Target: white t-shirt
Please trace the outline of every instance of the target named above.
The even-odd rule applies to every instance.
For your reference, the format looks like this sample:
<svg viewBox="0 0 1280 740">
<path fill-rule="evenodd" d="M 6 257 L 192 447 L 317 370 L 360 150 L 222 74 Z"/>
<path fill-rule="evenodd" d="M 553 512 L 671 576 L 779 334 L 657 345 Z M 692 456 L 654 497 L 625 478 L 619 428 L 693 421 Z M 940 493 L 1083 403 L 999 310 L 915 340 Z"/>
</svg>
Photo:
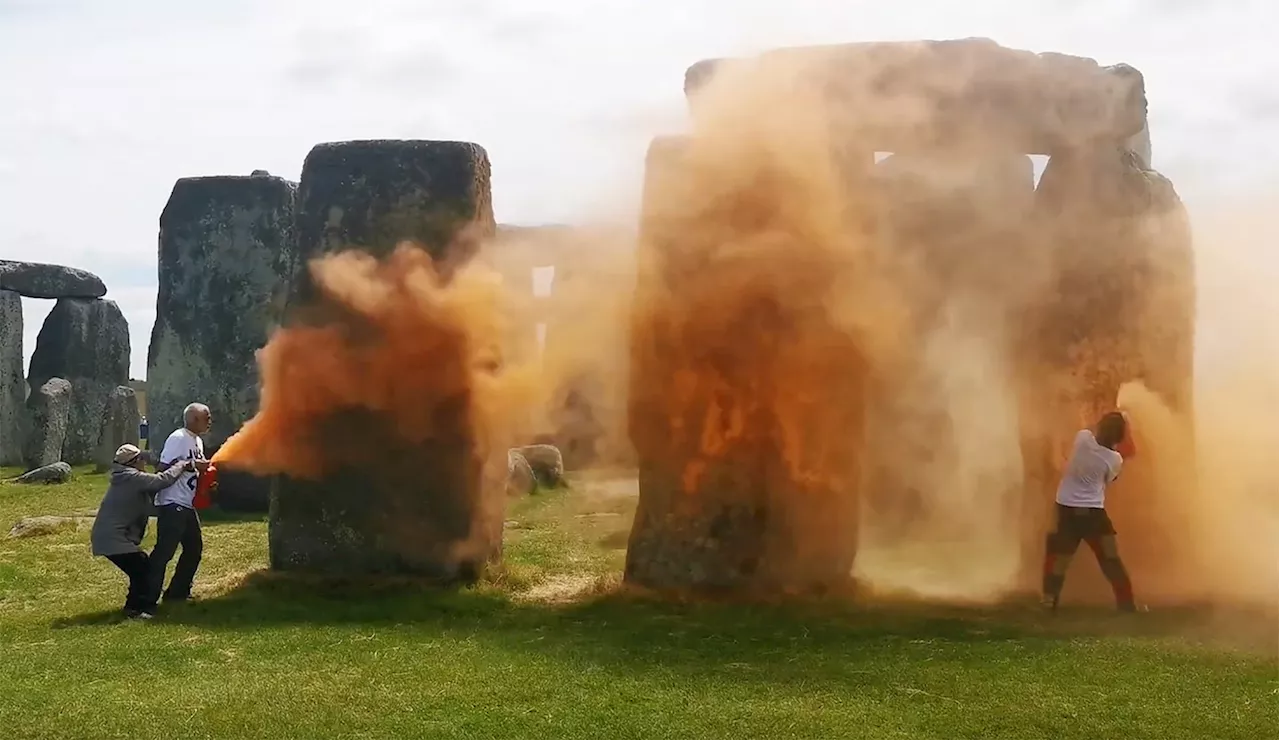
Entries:
<svg viewBox="0 0 1280 740">
<path fill-rule="evenodd" d="M 1091 430 L 1081 430 L 1075 437 L 1072 453 L 1065 470 L 1056 495 L 1057 503 L 1065 506 L 1083 508 L 1104 508 L 1105 488 L 1119 475 L 1123 459 L 1118 452 L 1100 445 Z"/>
<path fill-rule="evenodd" d="M 160 463 L 171 465 L 187 459 L 204 460 L 203 442 L 200 437 L 184 428 L 180 428 L 169 435 L 165 442 L 159 459 Z M 155 499 L 155 506 L 174 504 L 187 508 L 192 508 L 198 476 L 194 470 L 183 473 L 173 484 L 157 493 Z"/>
</svg>

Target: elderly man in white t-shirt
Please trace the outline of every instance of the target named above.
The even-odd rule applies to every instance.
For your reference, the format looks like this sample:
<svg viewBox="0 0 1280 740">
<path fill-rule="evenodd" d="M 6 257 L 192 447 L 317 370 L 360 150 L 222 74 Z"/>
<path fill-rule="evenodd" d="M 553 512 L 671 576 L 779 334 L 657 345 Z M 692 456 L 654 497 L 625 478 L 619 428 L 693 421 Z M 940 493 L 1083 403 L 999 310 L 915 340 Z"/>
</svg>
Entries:
<svg viewBox="0 0 1280 740">
<path fill-rule="evenodd" d="M 163 590 L 164 601 L 168 603 L 188 601 L 191 596 L 192 583 L 201 559 L 203 545 L 200 519 L 194 507 L 194 498 L 199 475 L 207 466 L 201 435 L 208 431 L 212 420 L 209 408 L 205 404 L 193 403 L 184 408 L 183 427 L 170 434 L 165 442 L 156 466 L 159 472 L 191 459 L 198 470 L 184 473 L 172 484 L 157 493 L 155 499 L 157 511 L 157 541 L 149 557 L 150 569 L 148 603 L 144 610 L 153 612 Z M 164 585 L 167 567 L 180 546 L 182 550 L 167 590 Z"/>
</svg>

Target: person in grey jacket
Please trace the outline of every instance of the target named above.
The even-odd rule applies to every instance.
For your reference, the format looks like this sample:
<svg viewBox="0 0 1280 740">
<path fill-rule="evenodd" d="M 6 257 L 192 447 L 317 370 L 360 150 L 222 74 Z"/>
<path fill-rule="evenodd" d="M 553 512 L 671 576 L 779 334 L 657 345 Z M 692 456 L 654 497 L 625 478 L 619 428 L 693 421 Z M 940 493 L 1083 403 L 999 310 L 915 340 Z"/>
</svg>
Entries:
<svg viewBox="0 0 1280 740">
<path fill-rule="evenodd" d="M 145 462 L 139 447 L 127 443 L 116 450 L 110 474 L 110 483 L 99 507 L 91 532 L 91 555 L 105 557 L 129 577 L 129 587 L 124 608 L 125 614 L 132 618 L 151 619 L 155 612 L 155 604 L 147 603 L 149 559 L 140 547 L 152 509 L 152 500 L 155 493 L 174 483 L 184 473 L 197 469 L 197 461 L 191 460 L 172 466 L 159 474 L 147 473 L 143 468 Z"/>
</svg>

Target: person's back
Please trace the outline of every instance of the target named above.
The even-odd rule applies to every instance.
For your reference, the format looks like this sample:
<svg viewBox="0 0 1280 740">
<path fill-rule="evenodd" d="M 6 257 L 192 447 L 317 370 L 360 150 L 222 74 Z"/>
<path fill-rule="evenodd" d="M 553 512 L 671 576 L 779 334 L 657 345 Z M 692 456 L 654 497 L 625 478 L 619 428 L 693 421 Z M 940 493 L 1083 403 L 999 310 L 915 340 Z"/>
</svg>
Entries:
<svg viewBox="0 0 1280 740">
<path fill-rule="evenodd" d="M 1074 441 L 1072 453 L 1058 487 L 1055 501 L 1060 505 L 1076 508 L 1104 508 L 1106 486 L 1119 475 L 1123 460 L 1118 452 L 1098 442 L 1093 431 L 1086 429 L 1078 432 Z"/>
<path fill-rule="evenodd" d="M 1047 535 L 1042 604 L 1056 609 L 1069 565 L 1080 542 L 1085 541 L 1096 556 L 1104 574 L 1111 583 L 1119 609 L 1130 611 L 1135 609 L 1131 583 L 1119 555 L 1115 529 L 1105 509 L 1106 488 L 1120 473 L 1123 457 L 1117 448 L 1127 449 L 1128 422 L 1120 412 L 1109 412 L 1100 419 L 1095 431 L 1081 430 L 1076 435 L 1071 456 L 1066 466 L 1056 494 L 1057 522 L 1055 531 Z"/>
</svg>

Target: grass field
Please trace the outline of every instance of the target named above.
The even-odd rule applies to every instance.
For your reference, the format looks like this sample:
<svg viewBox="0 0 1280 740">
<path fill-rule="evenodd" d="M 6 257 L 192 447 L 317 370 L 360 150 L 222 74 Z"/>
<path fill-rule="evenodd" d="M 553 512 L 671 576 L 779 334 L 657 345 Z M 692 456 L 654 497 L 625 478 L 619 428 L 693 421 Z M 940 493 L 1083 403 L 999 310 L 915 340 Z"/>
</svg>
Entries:
<svg viewBox="0 0 1280 740">
<path fill-rule="evenodd" d="M 988 610 L 825 603 L 755 606 L 657 602 L 616 588 L 635 495 L 628 481 L 582 478 L 572 488 L 514 502 L 508 515 L 505 570 L 474 589 L 441 594 L 404 582 L 367 587 L 286 579 L 266 573 L 265 521 L 207 516 L 205 558 L 197 583 L 198 603 L 169 610 L 153 623 L 120 621 L 124 579 L 108 562 L 88 556 L 87 527 L 27 538 L 0 539 L 0 736 L 8 738 L 561 738 L 1254 738 L 1277 737 L 1277 657 L 1275 613 L 1180 611 L 1123 616 L 1093 609 L 1050 616 L 1016 607 Z M 53 488 L 0 484 L 0 538 L 19 517 L 92 510 L 104 488 L 104 478 L 80 470 L 74 482 Z"/>
</svg>

